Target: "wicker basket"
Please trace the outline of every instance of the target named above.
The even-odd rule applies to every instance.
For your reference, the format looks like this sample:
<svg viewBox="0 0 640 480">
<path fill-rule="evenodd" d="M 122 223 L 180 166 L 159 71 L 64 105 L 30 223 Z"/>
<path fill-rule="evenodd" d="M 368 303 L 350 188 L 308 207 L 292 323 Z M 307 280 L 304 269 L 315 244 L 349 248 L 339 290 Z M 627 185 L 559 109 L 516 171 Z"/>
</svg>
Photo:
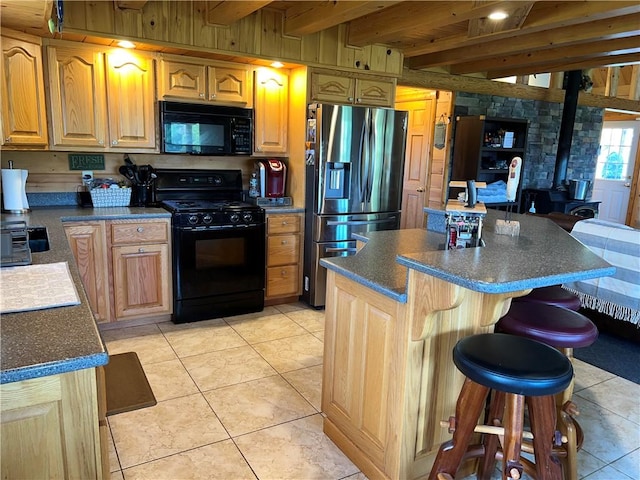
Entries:
<svg viewBox="0 0 640 480">
<path fill-rule="evenodd" d="M 110 207 L 129 206 L 131 198 L 131 188 L 98 188 L 90 190 L 93 207 Z"/>
</svg>

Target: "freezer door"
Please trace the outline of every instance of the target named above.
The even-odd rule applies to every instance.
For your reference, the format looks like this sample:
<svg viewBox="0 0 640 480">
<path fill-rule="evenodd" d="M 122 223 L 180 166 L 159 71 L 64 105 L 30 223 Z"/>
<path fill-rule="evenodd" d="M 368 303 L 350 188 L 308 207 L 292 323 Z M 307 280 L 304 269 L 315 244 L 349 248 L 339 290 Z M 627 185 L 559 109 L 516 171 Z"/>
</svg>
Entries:
<svg viewBox="0 0 640 480">
<path fill-rule="evenodd" d="M 317 109 L 317 140 L 314 166 L 308 174 L 313 194 L 307 197 L 313 204 L 313 211 L 320 214 L 390 212 L 400 210 L 406 133 L 407 113 L 390 109 L 331 105 L 320 105 Z"/>
<path fill-rule="evenodd" d="M 388 213 L 355 214 L 343 215 L 314 215 L 313 219 L 314 223 L 312 241 L 320 242 L 351 240 L 354 233 L 363 234 L 370 231 L 387 230 L 394 230 L 399 228 L 400 222 L 400 211 Z"/>
<path fill-rule="evenodd" d="M 356 240 L 349 241 L 316 243 L 318 242 L 313 242 L 311 246 L 315 259 L 304 279 L 303 297 L 312 307 L 321 307 L 325 305 L 326 289 L 326 269 L 319 264 L 321 258 L 335 257 L 352 255 L 356 253 Z"/>
</svg>

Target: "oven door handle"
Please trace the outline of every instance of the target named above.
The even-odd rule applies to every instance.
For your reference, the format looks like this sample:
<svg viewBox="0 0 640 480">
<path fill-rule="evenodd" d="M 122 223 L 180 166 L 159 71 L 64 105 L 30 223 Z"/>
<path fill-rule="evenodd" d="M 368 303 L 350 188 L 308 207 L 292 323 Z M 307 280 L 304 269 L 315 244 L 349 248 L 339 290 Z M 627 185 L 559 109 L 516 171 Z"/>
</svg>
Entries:
<svg viewBox="0 0 640 480">
<path fill-rule="evenodd" d="M 357 252 L 357 248 L 340 248 L 328 247 L 324 249 L 326 253 L 346 252 Z"/>
<path fill-rule="evenodd" d="M 372 224 L 395 223 L 397 217 L 393 216 L 385 219 L 369 220 L 333 221 L 327 221 L 327 226 L 350 225 L 367 225 Z"/>
</svg>

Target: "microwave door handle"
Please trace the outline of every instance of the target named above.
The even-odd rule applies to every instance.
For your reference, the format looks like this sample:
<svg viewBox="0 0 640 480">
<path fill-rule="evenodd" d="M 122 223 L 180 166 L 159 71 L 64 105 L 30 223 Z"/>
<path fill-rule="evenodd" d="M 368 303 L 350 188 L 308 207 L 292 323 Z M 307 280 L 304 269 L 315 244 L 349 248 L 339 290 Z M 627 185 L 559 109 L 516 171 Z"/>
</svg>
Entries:
<svg viewBox="0 0 640 480">
<path fill-rule="evenodd" d="M 337 221 L 327 221 L 327 226 L 352 226 L 374 224 L 381 224 L 395 222 L 396 220 L 396 216 L 391 216 L 384 219 L 368 220 L 359 220 Z"/>
</svg>

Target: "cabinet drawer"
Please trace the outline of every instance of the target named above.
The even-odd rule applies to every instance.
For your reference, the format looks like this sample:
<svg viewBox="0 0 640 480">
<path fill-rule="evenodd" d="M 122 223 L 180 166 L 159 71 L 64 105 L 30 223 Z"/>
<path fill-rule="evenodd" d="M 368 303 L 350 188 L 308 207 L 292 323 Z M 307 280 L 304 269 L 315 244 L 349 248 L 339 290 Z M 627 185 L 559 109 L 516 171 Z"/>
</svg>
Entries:
<svg viewBox="0 0 640 480">
<path fill-rule="evenodd" d="M 285 235 L 269 236 L 267 243 L 267 260 L 268 266 L 295 264 L 299 263 L 300 243 L 300 237 L 296 234 L 292 234 L 290 235 Z"/>
<path fill-rule="evenodd" d="M 160 243 L 164 243 L 168 242 L 169 232 L 169 226 L 168 222 L 137 222 L 133 223 L 115 223 L 111 225 L 112 242 L 114 245 L 121 244 L 132 244 L 148 242 Z"/>
<path fill-rule="evenodd" d="M 288 266 L 267 268 L 266 296 L 271 297 L 291 295 L 299 294 L 299 270 L 297 265 L 292 265 Z"/>
<path fill-rule="evenodd" d="M 296 233 L 300 231 L 301 227 L 301 217 L 294 215 L 276 215 L 276 216 L 267 216 L 267 234 L 269 235 L 285 233 Z"/>
</svg>

